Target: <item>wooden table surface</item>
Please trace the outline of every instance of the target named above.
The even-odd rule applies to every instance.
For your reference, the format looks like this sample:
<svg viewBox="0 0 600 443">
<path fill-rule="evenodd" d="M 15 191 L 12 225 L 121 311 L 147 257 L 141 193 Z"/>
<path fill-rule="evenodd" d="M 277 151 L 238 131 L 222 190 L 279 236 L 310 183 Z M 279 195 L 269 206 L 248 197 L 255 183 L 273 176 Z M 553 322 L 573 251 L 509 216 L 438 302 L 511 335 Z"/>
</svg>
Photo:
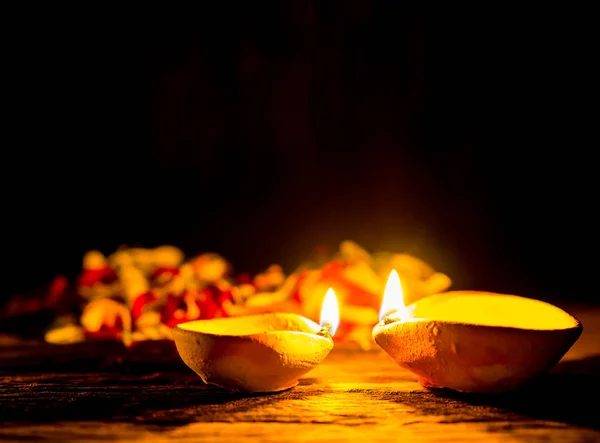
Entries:
<svg viewBox="0 0 600 443">
<path fill-rule="evenodd" d="M 568 307 L 584 324 L 584 333 L 567 355 L 553 370 L 517 394 L 488 396 L 458 394 L 448 391 L 431 391 L 421 387 L 412 374 L 399 368 L 383 351 L 358 351 L 336 348 L 323 363 L 301 380 L 300 385 L 283 393 L 246 397 L 231 394 L 202 384 L 194 374 L 178 365 L 145 365 L 141 368 L 113 365 L 98 369 L 97 354 L 87 352 L 84 357 L 88 368 L 75 356 L 82 348 L 68 353 L 65 348 L 58 353 L 60 364 L 52 366 L 44 359 L 46 372 L 42 373 L 31 355 L 26 367 L 14 365 L 15 345 L 5 347 L 0 362 L 0 441 L 150 441 L 291 442 L 301 441 L 318 442 L 361 441 L 367 442 L 460 441 L 513 442 L 529 441 L 584 442 L 600 441 L 600 308 Z M 35 344 L 29 350 L 35 352 Z"/>
</svg>

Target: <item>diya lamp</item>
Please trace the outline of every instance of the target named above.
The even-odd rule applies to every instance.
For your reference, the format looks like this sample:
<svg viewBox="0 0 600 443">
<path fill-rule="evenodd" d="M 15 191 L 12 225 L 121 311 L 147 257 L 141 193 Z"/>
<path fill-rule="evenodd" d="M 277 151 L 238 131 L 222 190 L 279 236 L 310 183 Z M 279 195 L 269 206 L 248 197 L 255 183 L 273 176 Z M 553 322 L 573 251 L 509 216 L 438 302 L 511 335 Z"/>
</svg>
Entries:
<svg viewBox="0 0 600 443">
<path fill-rule="evenodd" d="M 295 313 L 273 313 L 192 321 L 179 324 L 171 330 L 178 352 L 185 364 L 197 373 L 205 383 L 213 384 L 229 390 L 250 393 L 261 393 L 281 391 L 297 385 L 298 379 L 315 367 L 329 354 L 333 347 L 333 337 L 339 323 L 339 307 L 334 291 L 329 288 L 322 304 L 320 324 Z"/>
<path fill-rule="evenodd" d="M 398 274 L 392 269 L 386 285 L 380 313 L 380 322 L 373 328 L 373 337 L 378 345 L 402 367 L 416 374 L 423 386 L 435 388 L 447 388 L 462 392 L 479 393 L 492 393 L 512 390 L 553 367 L 566 353 L 581 335 L 583 328 L 577 319 L 556 306 L 538 300 L 512 295 L 472 291 L 453 291 L 427 296 L 405 307 L 403 300 L 403 291 Z"/>
</svg>

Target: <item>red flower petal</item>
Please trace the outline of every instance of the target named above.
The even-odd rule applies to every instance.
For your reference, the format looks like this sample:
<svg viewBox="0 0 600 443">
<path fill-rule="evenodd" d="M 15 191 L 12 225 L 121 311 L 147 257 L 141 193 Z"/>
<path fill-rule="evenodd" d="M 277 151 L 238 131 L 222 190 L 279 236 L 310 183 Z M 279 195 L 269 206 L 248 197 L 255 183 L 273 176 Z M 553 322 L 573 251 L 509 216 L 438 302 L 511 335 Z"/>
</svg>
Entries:
<svg viewBox="0 0 600 443">
<path fill-rule="evenodd" d="M 97 283 L 101 283 L 108 284 L 112 283 L 117 280 L 117 276 L 114 270 L 110 266 L 106 266 L 106 267 L 99 269 L 84 270 L 80 275 L 78 281 L 78 286 L 90 286 Z"/>
<path fill-rule="evenodd" d="M 183 303 L 182 297 L 178 297 L 171 294 L 168 294 L 166 302 L 161 312 L 161 322 L 165 324 L 169 325 L 173 318 L 175 311 L 181 307 Z"/>
<path fill-rule="evenodd" d="M 45 301 L 45 305 L 49 307 L 55 306 L 58 302 L 65 294 L 68 288 L 69 284 L 68 280 L 65 276 L 59 275 L 54 278 L 50 285 L 47 296 Z"/>
<path fill-rule="evenodd" d="M 144 307 L 148 304 L 157 300 L 157 296 L 152 292 L 148 291 L 136 297 L 132 303 L 131 312 L 132 319 L 134 322 L 140 317 L 143 312 Z"/>
<path fill-rule="evenodd" d="M 341 261 L 337 260 L 333 260 L 322 267 L 321 272 L 321 277 L 326 278 L 338 277 L 345 268 L 347 266 Z"/>
</svg>

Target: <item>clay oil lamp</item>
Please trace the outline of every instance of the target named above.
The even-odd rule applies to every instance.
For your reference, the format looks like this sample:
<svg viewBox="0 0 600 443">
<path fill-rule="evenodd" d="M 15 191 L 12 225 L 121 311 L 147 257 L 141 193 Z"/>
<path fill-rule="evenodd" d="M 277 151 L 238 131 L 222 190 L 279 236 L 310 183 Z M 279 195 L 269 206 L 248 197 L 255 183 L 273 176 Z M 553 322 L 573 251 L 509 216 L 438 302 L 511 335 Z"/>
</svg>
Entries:
<svg viewBox="0 0 600 443">
<path fill-rule="evenodd" d="M 426 387 L 452 389 L 457 391 L 475 393 L 494 393 L 512 390 L 553 367 L 573 345 L 582 333 L 582 325 L 578 320 L 558 307 L 542 301 L 511 295 L 471 291 L 454 291 L 428 296 L 404 307 L 402 287 L 397 273 L 393 269 L 388 279 L 380 312 L 380 322 L 373 328 L 373 336 L 378 345 L 402 367 L 417 375 L 421 384 Z"/>
<path fill-rule="evenodd" d="M 297 385 L 298 379 L 315 367 L 329 354 L 333 347 L 333 337 L 339 323 L 339 309 L 334 291 L 329 288 L 322 304 L 320 325 L 305 317 L 292 313 L 273 313 L 192 321 L 180 324 L 172 329 L 173 335 L 178 352 L 185 364 L 197 373 L 205 383 L 213 384 L 229 390 L 248 393 L 261 393 L 281 391 Z"/>
</svg>

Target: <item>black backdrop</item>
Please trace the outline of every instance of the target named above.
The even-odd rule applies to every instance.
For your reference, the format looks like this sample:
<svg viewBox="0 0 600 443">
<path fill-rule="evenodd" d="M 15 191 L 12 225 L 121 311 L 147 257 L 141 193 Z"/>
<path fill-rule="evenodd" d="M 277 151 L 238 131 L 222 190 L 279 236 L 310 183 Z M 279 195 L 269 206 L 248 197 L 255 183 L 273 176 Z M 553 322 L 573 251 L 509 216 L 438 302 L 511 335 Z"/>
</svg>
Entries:
<svg viewBox="0 0 600 443">
<path fill-rule="evenodd" d="M 385 249 L 412 252 L 453 276 L 456 288 L 479 288 L 542 297 L 597 298 L 594 292 L 595 220 L 595 171 L 590 94 L 593 47 L 590 29 L 582 19 L 539 11 L 526 18 L 522 11 L 487 14 L 476 19 L 460 14 L 435 18 L 372 1 L 332 2 L 287 1 L 204 4 L 198 12 L 171 21 L 159 11 L 30 11 L 21 17 L 4 54 L 9 115 L 3 144 L 4 254 L 8 259 L 4 296 L 46 284 L 55 273 L 76 274 L 84 251 L 94 247 L 109 253 L 120 244 L 157 245 L 171 242 L 191 254 L 211 250 L 224 254 L 241 270 L 257 271 L 274 261 L 293 269 L 318 243 L 334 246 L 347 237 L 372 250 Z"/>
</svg>

